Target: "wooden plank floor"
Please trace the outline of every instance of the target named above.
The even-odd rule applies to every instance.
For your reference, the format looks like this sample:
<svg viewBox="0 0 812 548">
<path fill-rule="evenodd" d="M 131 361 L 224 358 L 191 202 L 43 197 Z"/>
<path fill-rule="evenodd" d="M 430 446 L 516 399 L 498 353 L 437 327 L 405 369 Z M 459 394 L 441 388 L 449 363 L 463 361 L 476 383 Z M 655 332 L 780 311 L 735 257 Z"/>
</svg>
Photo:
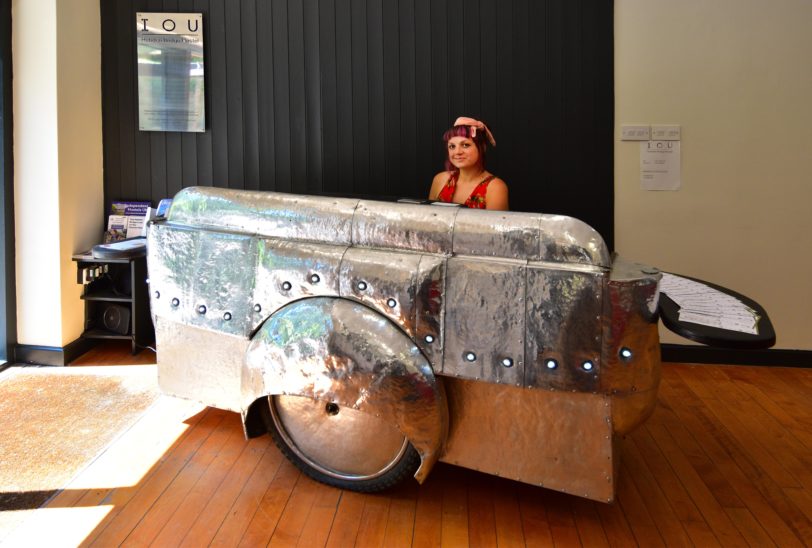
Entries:
<svg viewBox="0 0 812 548">
<path fill-rule="evenodd" d="M 238 415 L 165 397 L 65 489 L 25 524 L 31 534 L 54 531 L 56 544 L 155 546 L 478 546 L 812 546 L 812 369 L 665 364 L 658 406 L 651 420 L 624 440 L 617 501 L 610 506 L 438 463 L 424 486 L 410 482 L 386 494 L 363 495 L 327 487 L 304 476 L 282 457 L 268 437 L 244 441 Z M 108 485 L 118 469 L 141 475 L 134 483 Z"/>
</svg>

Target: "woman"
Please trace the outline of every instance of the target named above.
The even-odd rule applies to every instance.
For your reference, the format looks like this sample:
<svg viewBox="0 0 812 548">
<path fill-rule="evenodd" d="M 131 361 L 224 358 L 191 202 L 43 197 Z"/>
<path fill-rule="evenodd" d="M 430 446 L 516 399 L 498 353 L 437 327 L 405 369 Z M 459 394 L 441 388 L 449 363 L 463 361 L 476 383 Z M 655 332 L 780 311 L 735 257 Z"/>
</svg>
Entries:
<svg viewBox="0 0 812 548">
<path fill-rule="evenodd" d="M 508 189 L 506 183 L 485 169 L 484 158 L 488 142 L 495 147 L 495 139 L 485 124 L 472 118 L 460 117 L 449 130 L 444 133 L 443 138 L 447 148 L 446 171 L 440 172 L 434 177 L 429 194 L 429 200 L 456 203 L 471 208 L 501 210 L 508 210 Z"/>
</svg>

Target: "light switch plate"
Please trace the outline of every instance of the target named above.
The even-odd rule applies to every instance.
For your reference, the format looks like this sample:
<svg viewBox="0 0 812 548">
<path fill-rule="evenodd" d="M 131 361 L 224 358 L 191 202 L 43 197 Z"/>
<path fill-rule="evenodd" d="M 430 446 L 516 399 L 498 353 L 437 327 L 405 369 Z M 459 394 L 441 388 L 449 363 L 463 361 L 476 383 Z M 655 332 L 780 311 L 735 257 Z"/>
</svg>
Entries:
<svg viewBox="0 0 812 548">
<path fill-rule="evenodd" d="M 629 124 L 621 125 L 621 139 L 625 141 L 646 141 L 650 139 L 650 127 L 647 125 L 637 124 L 633 125 Z"/>
<path fill-rule="evenodd" d="M 681 140 L 681 125 L 651 125 L 651 139 L 656 140 L 677 141 Z"/>
</svg>

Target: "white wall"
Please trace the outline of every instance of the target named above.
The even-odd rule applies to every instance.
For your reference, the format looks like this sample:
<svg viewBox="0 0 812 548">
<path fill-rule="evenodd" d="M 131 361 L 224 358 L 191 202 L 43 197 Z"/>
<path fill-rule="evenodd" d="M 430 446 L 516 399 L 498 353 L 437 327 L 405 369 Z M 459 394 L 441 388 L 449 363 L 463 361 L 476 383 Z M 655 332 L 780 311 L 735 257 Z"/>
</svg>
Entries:
<svg viewBox="0 0 812 548">
<path fill-rule="evenodd" d="M 13 58 L 15 223 L 18 342 L 22 344 L 60 347 L 78 338 L 83 329 L 83 305 L 71 255 L 96 243 L 101 235 L 103 202 L 102 171 L 99 0 L 13 0 L 12 5 L 12 52 Z"/>
<path fill-rule="evenodd" d="M 812 349 L 812 134 L 812 2 L 805 0 L 679 0 L 615 0 L 615 204 L 616 250 L 623 255 L 671 271 L 704 279 L 736 290 L 758 301 L 768 311 L 777 333 L 777 348 Z M 639 179 L 639 145 L 620 141 L 620 124 L 637 122 L 682 124 L 682 188 L 675 192 L 641 191 Z M 687 343 L 684 339 L 664 333 L 663 342 Z"/>
</svg>

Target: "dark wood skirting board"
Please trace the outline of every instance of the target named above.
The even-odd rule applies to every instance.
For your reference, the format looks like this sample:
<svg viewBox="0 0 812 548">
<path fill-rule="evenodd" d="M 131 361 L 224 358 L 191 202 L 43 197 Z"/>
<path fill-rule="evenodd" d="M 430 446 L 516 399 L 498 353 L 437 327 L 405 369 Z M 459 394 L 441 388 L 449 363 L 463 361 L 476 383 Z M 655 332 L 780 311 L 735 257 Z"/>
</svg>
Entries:
<svg viewBox="0 0 812 548">
<path fill-rule="evenodd" d="M 732 349 L 689 345 L 661 344 L 661 357 L 664 362 L 708 364 L 746 365 L 792 367 L 812 368 L 812 351 L 808 350 L 780 349 Z"/>
<path fill-rule="evenodd" d="M 87 351 L 94 345 L 93 341 L 85 339 L 78 339 L 63 347 L 56 347 L 29 345 L 17 345 L 14 349 L 14 361 L 15 365 L 32 365 L 65 366 L 69 364 L 75 359 Z"/>
</svg>

